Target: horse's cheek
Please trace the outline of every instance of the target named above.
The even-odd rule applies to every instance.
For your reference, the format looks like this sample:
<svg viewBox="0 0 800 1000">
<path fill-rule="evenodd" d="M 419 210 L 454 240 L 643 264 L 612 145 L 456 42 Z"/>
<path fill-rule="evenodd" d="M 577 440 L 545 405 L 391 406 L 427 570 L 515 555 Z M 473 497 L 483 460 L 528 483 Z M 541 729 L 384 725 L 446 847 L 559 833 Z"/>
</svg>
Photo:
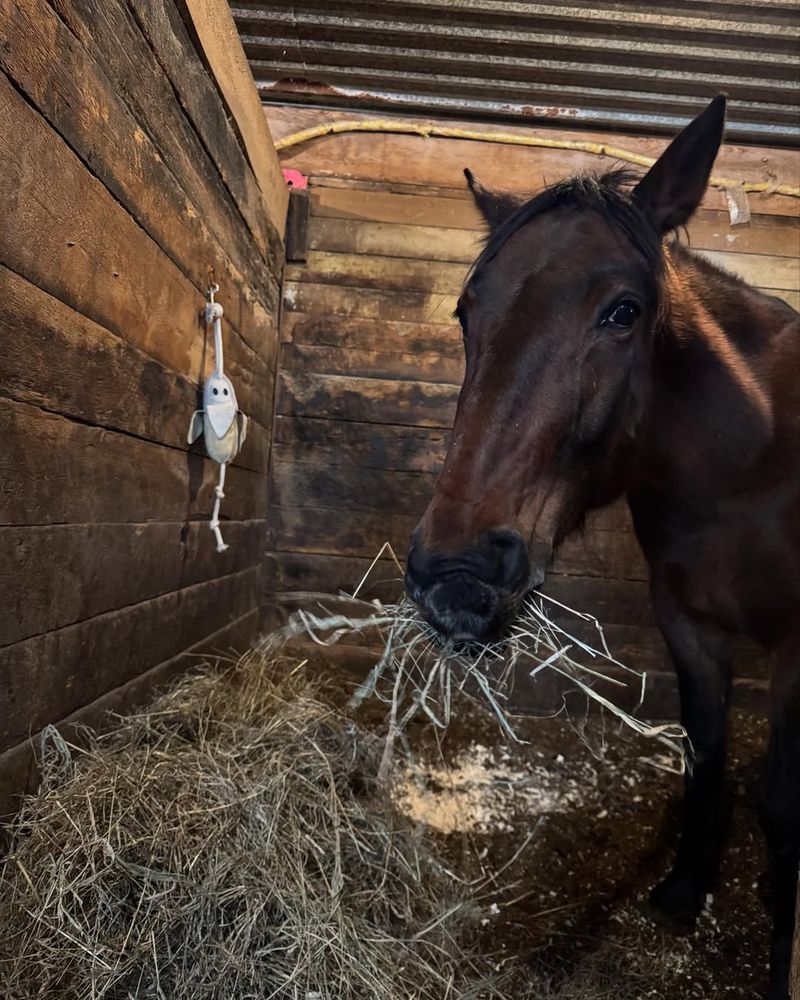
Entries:
<svg viewBox="0 0 800 1000">
<path fill-rule="evenodd" d="M 624 390 L 627 369 L 615 352 L 600 349 L 593 352 L 587 357 L 582 370 L 577 423 L 580 444 L 586 445 L 594 443 L 607 432 L 611 431 L 614 418 L 619 412 L 620 397 Z"/>
</svg>

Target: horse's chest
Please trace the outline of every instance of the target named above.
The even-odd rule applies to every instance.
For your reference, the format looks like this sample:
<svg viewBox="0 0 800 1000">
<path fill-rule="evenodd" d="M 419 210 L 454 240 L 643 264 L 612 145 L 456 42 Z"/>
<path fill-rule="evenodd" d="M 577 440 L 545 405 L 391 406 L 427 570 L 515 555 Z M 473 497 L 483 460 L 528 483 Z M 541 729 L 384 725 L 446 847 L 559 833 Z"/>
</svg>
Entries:
<svg viewBox="0 0 800 1000">
<path fill-rule="evenodd" d="M 790 619 L 800 617 L 800 521 L 791 512 L 797 500 L 787 503 L 787 496 L 773 498 L 773 503 L 745 499 L 716 507 L 705 518 L 672 516 L 663 520 L 651 567 L 682 606 L 694 614 L 732 631 L 749 633 L 765 642 Z"/>
</svg>

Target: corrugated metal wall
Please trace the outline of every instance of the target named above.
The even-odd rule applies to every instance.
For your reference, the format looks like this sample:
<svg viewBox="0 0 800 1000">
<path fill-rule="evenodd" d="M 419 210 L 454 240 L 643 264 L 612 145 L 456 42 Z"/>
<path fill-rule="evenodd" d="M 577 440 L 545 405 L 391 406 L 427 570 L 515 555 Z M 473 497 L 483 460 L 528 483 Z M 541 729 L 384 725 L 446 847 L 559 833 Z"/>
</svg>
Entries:
<svg viewBox="0 0 800 1000">
<path fill-rule="evenodd" d="M 230 4 L 255 78 L 265 101 L 496 119 L 539 120 L 568 127 L 671 133 L 717 92 L 726 92 L 731 99 L 727 137 L 733 140 L 797 145 L 800 137 L 800 5 L 794 0 L 696 0 L 528 3 L 503 0 L 281 0 L 234 3 Z"/>
</svg>

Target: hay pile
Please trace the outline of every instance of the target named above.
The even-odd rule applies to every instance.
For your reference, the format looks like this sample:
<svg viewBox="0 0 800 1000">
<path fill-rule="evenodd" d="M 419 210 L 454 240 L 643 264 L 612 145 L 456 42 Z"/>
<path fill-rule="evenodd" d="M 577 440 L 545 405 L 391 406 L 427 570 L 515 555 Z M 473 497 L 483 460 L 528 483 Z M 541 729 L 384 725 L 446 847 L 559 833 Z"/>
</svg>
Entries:
<svg viewBox="0 0 800 1000">
<path fill-rule="evenodd" d="M 402 824 L 374 784 L 382 743 L 361 733 L 296 672 L 276 683 L 275 664 L 260 654 L 219 672 L 207 671 L 188 678 L 142 713 L 123 719 L 107 737 L 88 736 L 85 749 L 68 748 L 53 729 L 44 735 L 43 788 L 26 802 L 13 829 L 13 845 L 0 873 L 0 994 L 8 1000 L 36 997 L 129 1000 L 434 1000 L 497 995 L 459 942 L 466 914 L 456 881 L 434 862 L 423 841 Z"/>
</svg>

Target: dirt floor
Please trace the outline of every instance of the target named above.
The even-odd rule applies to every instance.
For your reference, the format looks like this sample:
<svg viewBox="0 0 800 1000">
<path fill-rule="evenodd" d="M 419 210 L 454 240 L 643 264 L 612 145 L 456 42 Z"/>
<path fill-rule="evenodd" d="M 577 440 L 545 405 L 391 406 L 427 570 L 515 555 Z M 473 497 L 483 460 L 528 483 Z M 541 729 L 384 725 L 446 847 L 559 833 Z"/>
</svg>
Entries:
<svg viewBox="0 0 800 1000">
<path fill-rule="evenodd" d="M 434 830 L 459 876 L 488 879 L 519 852 L 519 857 L 486 886 L 480 921 L 483 947 L 495 955 L 499 970 L 522 964 L 510 992 L 522 1000 L 743 1000 L 764 995 L 768 943 L 768 921 L 762 896 L 764 849 L 755 814 L 754 795 L 766 727 L 760 721 L 739 713 L 733 720 L 731 775 L 734 800 L 733 830 L 720 883 L 694 933 L 681 937 L 658 926 L 647 909 L 647 892 L 667 870 L 677 831 L 681 779 L 644 758 L 660 755 L 654 744 L 596 718 L 579 726 L 566 717 L 524 720 L 519 731 L 530 742 L 523 746 L 505 743 L 490 718 L 460 716 L 439 748 L 431 744 L 431 732 L 421 733 L 414 775 L 399 785 L 397 796 L 402 809 Z"/>
</svg>

